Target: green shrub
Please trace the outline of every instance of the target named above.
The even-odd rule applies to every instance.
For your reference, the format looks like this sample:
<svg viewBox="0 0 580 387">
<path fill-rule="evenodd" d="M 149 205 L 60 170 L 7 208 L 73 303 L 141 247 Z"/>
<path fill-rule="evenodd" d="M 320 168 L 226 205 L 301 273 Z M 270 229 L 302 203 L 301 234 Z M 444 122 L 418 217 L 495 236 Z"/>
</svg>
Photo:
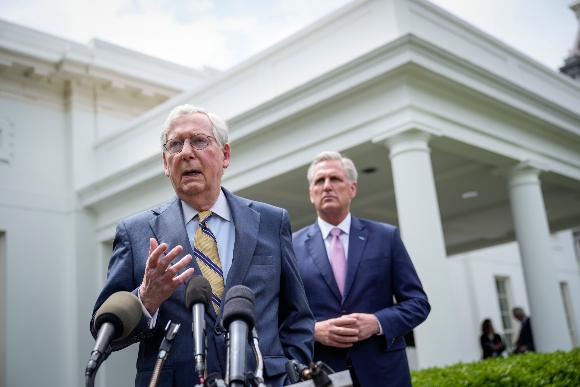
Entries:
<svg viewBox="0 0 580 387">
<path fill-rule="evenodd" d="M 552 353 L 530 353 L 502 358 L 490 358 L 486 360 L 472 363 L 462 363 L 442 368 L 432 368 L 411 372 L 413 387 L 491 386 L 512 387 L 530 387 L 543 386 L 560 387 L 564 386 L 571 387 L 580 387 L 580 347 L 568 352 L 559 351 Z"/>
</svg>

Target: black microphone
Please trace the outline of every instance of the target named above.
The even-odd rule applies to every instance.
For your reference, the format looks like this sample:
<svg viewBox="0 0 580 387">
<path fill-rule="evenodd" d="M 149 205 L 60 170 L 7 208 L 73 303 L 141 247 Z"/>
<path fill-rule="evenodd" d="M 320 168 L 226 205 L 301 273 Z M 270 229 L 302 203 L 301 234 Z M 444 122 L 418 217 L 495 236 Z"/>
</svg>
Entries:
<svg viewBox="0 0 580 387">
<path fill-rule="evenodd" d="M 85 374 L 87 378 L 87 383 L 91 383 L 98 368 L 103 361 L 107 358 L 111 351 L 110 346 L 111 341 L 123 339 L 129 335 L 138 324 L 142 316 L 142 310 L 141 303 L 135 295 L 129 292 L 121 291 L 111 295 L 101 306 L 97 311 L 94 318 L 94 329 L 98 332 L 94 347 L 91 353 L 90 359 L 87 365 Z"/>
<path fill-rule="evenodd" d="M 228 331 L 229 335 L 227 374 L 226 380 L 229 387 L 245 387 L 246 374 L 246 348 L 248 340 L 249 332 L 254 326 L 255 319 L 254 314 L 254 308 L 255 298 L 253 293 L 248 287 L 241 285 L 236 285 L 229 289 L 226 295 L 223 311 L 222 326 Z"/>
<path fill-rule="evenodd" d="M 191 278 L 186 287 L 185 300 L 186 307 L 192 314 L 192 330 L 194 345 L 195 370 L 200 381 L 202 384 L 205 372 L 206 340 L 205 313 L 211 304 L 212 293 L 211 286 L 208 280 L 201 275 L 196 275 Z"/>
</svg>

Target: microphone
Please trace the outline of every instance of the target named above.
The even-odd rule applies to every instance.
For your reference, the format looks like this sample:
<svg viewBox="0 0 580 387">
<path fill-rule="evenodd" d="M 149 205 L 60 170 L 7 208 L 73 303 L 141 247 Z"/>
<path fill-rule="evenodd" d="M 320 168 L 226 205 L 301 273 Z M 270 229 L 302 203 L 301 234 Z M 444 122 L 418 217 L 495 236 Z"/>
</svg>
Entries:
<svg viewBox="0 0 580 387">
<path fill-rule="evenodd" d="M 128 336 L 138 324 L 142 316 L 142 310 L 141 303 L 135 295 L 129 292 L 124 291 L 120 291 L 111 295 L 101 306 L 97 311 L 94 318 L 94 329 L 98 332 L 94 347 L 87 365 L 85 374 L 87 379 L 87 383 L 91 384 L 98 369 L 102 362 L 108 357 L 111 352 L 110 343 L 114 340 L 121 340 Z"/>
<path fill-rule="evenodd" d="M 229 333 L 228 357 L 228 361 L 226 373 L 226 379 L 229 387 L 245 387 L 246 358 L 246 346 L 249 332 L 254 326 L 255 319 L 254 314 L 254 308 L 255 298 L 253 293 L 248 287 L 241 285 L 236 285 L 229 289 L 226 296 L 223 310 L 222 325 Z"/>
<path fill-rule="evenodd" d="M 211 285 L 207 279 L 201 275 L 196 275 L 191 278 L 186 287 L 185 300 L 186 307 L 192 314 L 192 330 L 194 345 L 195 370 L 199 380 L 202 384 L 205 372 L 206 342 L 205 311 L 210 308 L 212 295 Z"/>
</svg>

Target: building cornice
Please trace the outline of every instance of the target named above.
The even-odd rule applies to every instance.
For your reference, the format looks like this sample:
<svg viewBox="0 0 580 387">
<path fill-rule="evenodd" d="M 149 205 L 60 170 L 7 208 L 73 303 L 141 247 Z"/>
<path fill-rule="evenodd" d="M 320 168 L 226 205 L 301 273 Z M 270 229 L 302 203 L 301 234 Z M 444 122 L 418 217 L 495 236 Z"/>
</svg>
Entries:
<svg viewBox="0 0 580 387">
<path fill-rule="evenodd" d="M 182 66 L 127 49 L 96 39 L 85 45 L 50 35 L 8 22 L 0 20 L 0 73 L 3 78 L 17 79 L 21 82 L 32 84 L 36 83 L 44 88 L 51 88 L 59 93 L 66 83 L 72 82 L 99 89 L 103 92 L 128 95 L 143 99 L 150 99 L 154 106 L 184 90 L 196 87 L 217 75 L 211 71 L 200 71 Z"/>
<path fill-rule="evenodd" d="M 543 123 L 543 127 L 554 132 L 558 136 L 576 141 L 580 138 L 579 124 L 580 115 L 562 106 L 517 85 L 502 77 L 441 49 L 413 35 L 408 35 L 377 49 L 303 85 L 228 120 L 230 124 L 230 139 L 234 150 L 241 142 L 254 141 L 272 127 L 343 96 L 387 79 L 400 79 L 404 82 L 413 82 L 418 77 L 469 90 L 487 98 L 491 103 L 509 106 Z M 125 191 L 149 178 L 161 174 L 158 146 L 152 147 L 151 156 L 142 158 L 142 163 L 100 177 L 96 182 L 79 190 L 83 205 L 89 206 L 98 205 L 112 196 Z M 224 181 L 233 181 L 246 173 L 245 166 L 229 170 Z M 280 150 L 275 160 L 290 156 L 291 148 Z M 114 148 L 117 135 L 111 142 L 101 143 L 100 147 Z M 151 130 L 144 120 L 140 120 L 144 124 L 145 134 Z M 373 133 L 373 139 L 390 134 Z M 576 88 L 576 97 L 580 102 L 580 88 Z M 139 126 L 131 125 L 132 131 L 139 130 Z M 156 113 L 150 120 L 159 121 Z M 167 101 L 164 105 L 168 108 L 172 101 Z M 385 130 L 392 130 L 393 126 L 385 126 Z M 125 179 L 133 184 L 122 183 Z"/>
<path fill-rule="evenodd" d="M 254 135 L 258 135 L 260 130 L 296 114 L 309 107 L 314 106 L 360 85 L 386 75 L 403 66 L 414 65 L 416 70 L 431 73 L 435 76 L 441 76 L 512 106 L 541 119 L 561 129 L 575 137 L 580 136 L 580 129 L 578 125 L 580 115 L 577 110 L 572 110 L 516 84 L 479 66 L 415 36 L 408 35 L 377 49 L 286 93 L 228 120 L 233 130 L 231 135 L 232 141 Z M 550 76 L 552 80 L 570 92 L 580 107 L 580 87 L 560 74 L 548 71 L 544 76 Z M 547 71 L 542 67 L 535 67 L 536 71 Z"/>
</svg>

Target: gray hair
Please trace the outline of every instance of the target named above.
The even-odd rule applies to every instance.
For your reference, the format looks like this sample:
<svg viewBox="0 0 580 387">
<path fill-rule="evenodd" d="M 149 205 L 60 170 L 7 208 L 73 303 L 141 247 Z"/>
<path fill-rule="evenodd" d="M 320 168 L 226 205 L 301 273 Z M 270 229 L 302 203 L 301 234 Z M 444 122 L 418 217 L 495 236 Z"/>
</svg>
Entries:
<svg viewBox="0 0 580 387">
<path fill-rule="evenodd" d="M 518 307 L 514 307 L 516 308 L 513 308 L 513 315 L 517 317 L 525 317 L 525 314 L 522 308 Z"/>
<path fill-rule="evenodd" d="M 219 147 L 221 148 L 228 143 L 228 127 L 225 121 L 216 115 L 201 107 L 189 104 L 185 104 L 173 108 L 162 127 L 160 137 L 162 151 L 166 152 L 164 145 L 167 141 L 167 137 L 169 134 L 176 119 L 194 114 L 205 114 L 211 122 L 213 126 L 213 134 Z"/>
<path fill-rule="evenodd" d="M 355 166 L 352 160 L 348 158 L 342 156 L 339 152 L 333 151 L 323 151 L 317 155 L 310 165 L 307 174 L 307 178 L 310 186 L 312 183 L 313 175 L 315 166 L 319 163 L 324 161 L 335 160 L 341 161 L 344 167 L 345 173 L 350 184 L 357 182 L 358 174 Z"/>
</svg>

